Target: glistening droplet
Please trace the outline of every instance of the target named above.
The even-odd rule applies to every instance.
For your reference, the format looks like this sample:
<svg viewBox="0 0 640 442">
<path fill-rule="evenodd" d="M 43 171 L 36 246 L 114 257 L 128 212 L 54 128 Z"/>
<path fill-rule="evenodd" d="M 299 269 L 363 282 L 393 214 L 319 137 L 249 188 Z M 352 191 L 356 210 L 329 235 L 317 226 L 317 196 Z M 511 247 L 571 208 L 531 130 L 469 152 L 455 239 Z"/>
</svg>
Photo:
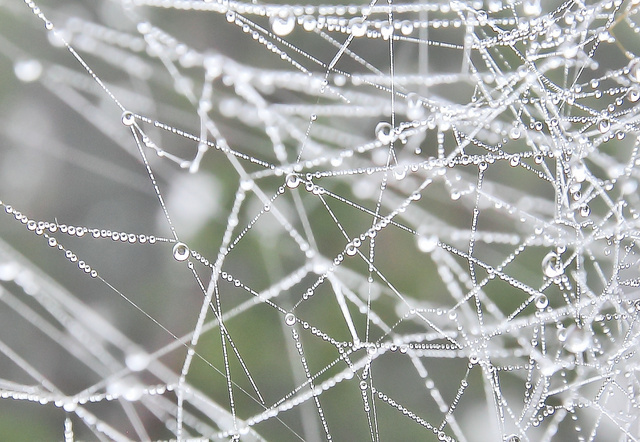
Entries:
<svg viewBox="0 0 640 442">
<path fill-rule="evenodd" d="M 554 278 L 563 274 L 564 272 L 563 264 L 561 258 L 557 253 L 552 251 L 545 256 L 542 261 L 542 268 L 544 275 L 550 278 Z"/>
<path fill-rule="evenodd" d="M 287 313 L 286 315 L 285 313 L 284 321 L 287 326 L 292 326 L 295 324 L 296 320 L 296 318 L 294 314 L 292 313 Z"/>
<path fill-rule="evenodd" d="M 385 122 L 381 122 L 376 125 L 375 134 L 377 139 L 384 144 L 387 144 L 391 142 L 393 138 L 392 133 L 393 135 L 393 128 L 389 123 Z"/>
<path fill-rule="evenodd" d="M 292 188 L 296 188 L 299 186 L 300 182 L 300 178 L 295 174 L 288 174 L 285 180 L 287 187 Z"/>
<path fill-rule="evenodd" d="M 122 113 L 122 123 L 126 126 L 132 126 L 135 122 L 135 118 L 132 112 L 126 111 Z"/>
<path fill-rule="evenodd" d="M 272 17 L 271 22 L 271 27 L 274 33 L 279 36 L 285 36 L 291 33 L 295 26 L 295 16 L 288 14 L 284 16 L 280 16 Z"/>
<path fill-rule="evenodd" d="M 536 298 L 535 304 L 538 309 L 544 309 L 550 304 L 546 295 L 542 294 Z"/>
<path fill-rule="evenodd" d="M 190 254 L 190 251 L 186 244 L 181 242 L 179 242 L 174 245 L 173 250 L 173 257 L 178 261 L 184 261 L 188 259 Z"/>
</svg>

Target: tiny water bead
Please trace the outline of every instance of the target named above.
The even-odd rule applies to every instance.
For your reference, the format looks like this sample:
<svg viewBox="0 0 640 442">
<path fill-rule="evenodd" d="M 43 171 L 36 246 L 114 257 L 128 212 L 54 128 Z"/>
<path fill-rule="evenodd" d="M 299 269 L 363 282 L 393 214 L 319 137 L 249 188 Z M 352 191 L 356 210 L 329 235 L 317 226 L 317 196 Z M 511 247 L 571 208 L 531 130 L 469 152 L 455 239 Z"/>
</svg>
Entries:
<svg viewBox="0 0 640 442">
<path fill-rule="evenodd" d="M 177 242 L 173 247 L 173 257 L 178 261 L 184 261 L 188 259 L 190 255 L 190 251 L 186 244 L 181 242 Z"/>
</svg>

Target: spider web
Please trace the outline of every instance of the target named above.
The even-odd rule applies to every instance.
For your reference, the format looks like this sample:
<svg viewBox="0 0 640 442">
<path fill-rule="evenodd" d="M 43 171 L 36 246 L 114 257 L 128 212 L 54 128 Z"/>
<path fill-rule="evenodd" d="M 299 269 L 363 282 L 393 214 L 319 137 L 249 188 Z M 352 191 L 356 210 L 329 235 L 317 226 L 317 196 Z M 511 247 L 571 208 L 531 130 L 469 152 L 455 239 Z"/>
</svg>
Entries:
<svg viewBox="0 0 640 442">
<path fill-rule="evenodd" d="M 1 111 L 2 117 L 0 251 L 0 426 L 8 439 L 123 440 L 509 440 L 639 440 L 638 404 L 639 262 L 635 250 L 638 237 L 638 101 L 640 97 L 638 1 L 542 2 L 538 0 L 286 5 L 221 1 L 153 0 L 34 2 L 0 1 Z"/>
</svg>

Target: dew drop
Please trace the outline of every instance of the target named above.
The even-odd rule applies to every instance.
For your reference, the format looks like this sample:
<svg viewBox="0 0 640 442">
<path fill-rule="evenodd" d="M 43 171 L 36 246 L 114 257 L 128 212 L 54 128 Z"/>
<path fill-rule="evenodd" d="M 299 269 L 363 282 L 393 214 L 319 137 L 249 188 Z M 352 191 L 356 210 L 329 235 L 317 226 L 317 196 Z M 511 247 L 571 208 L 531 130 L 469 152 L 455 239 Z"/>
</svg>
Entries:
<svg viewBox="0 0 640 442">
<path fill-rule="evenodd" d="M 356 255 L 357 251 L 357 247 L 352 243 L 349 243 L 346 248 L 345 253 L 350 256 L 352 256 Z"/>
<path fill-rule="evenodd" d="M 174 245 L 173 250 L 173 257 L 178 261 L 184 261 L 188 259 L 190 255 L 190 251 L 186 244 L 181 242 L 178 242 Z"/>
<path fill-rule="evenodd" d="M 519 442 L 521 441 L 520 437 L 514 434 L 511 434 L 505 438 L 505 442 Z"/>
<path fill-rule="evenodd" d="M 587 177 L 587 171 L 585 165 L 581 163 L 576 163 L 578 164 L 574 164 L 571 168 L 572 175 L 576 182 L 580 183 L 585 181 Z"/>
<path fill-rule="evenodd" d="M 628 75 L 630 80 L 636 83 L 640 83 L 640 59 L 638 58 L 634 58 L 629 64 L 629 73 Z"/>
<path fill-rule="evenodd" d="M 296 318 L 294 314 L 292 313 L 287 313 L 286 315 L 285 313 L 284 321 L 287 326 L 292 326 L 295 324 L 296 320 Z"/>
<path fill-rule="evenodd" d="M 546 295 L 541 295 L 536 298 L 535 304 L 538 309 L 544 309 L 550 304 Z"/>
<path fill-rule="evenodd" d="M 537 17 L 541 14 L 542 10 L 540 0 L 524 0 L 523 5 L 523 10 L 526 15 Z M 518 442 L 516 441 L 510 441 L 513 442 Z M 519 437 L 518 440 L 519 442 Z"/>
<path fill-rule="evenodd" d="M 384 144 L 387 144 L 391 142 L 393 138 L 392 134 L 393 130 L 392 126 L 386 122 L 379 122 L 375 129 L 375 134 L 377 139 Z"/>
<path fill-rule="evenodd" d="M 560 342 L 565 342 L 567 338 L 568 332 L 569 331 L 565 328 L 559 328 L 557 332 L 557 337 Z"/>
<path fill-rule="evenodd" d="M 579 211 L 581 216 L 583 217 L 587 217 L 590 215 L 591 211 L 590 207 L 586 204 L 582 204 L 584 205 L 581 205 Z"/>
<path fill-rule="evenodd" d="M 484 11 L 479 11 L 477 15 L 477 19 L 479 24 L 482 26 L 486 24 L 487 22 L 488 16 L 486 12 Z"/>
<path fill-rule="evenodd" d="M 557 253 L 552 251 L 545 256 L 542 261 L 542 268 L 544 275 L 550 278 L 554 278 L 559 276 L 563 274 L 564 272 L 563 266 L 561 258 Z"/>
<path fill-rule="evenodd" d="M 362 17 L 357 17 L 349 20 L 349 25 L 351 33 L 354 37 L 361 37 L 366 35 L 367 29 L 367 23 L 363 21 Z"/>
<path fill-rule="evenodd" d="M 521 136 L 521 131 L 520 127 L 516 126 L 515 126 L 510 129 L 509 134 L 510 139 L 515 140 L 519 139 Z"/>
<path fill-rule="evenodd" d="M 122 115 L 122 123 L 126 126 L 132 126 L 135 122 L 135 118 L 132 112 L 128 111 L 124 111 Z"/>
<path fill-rule="evenodd" d="M 588 349 L 591 345 L 592 341 L 590 332 L 585 329 L 580 329 L 574 326 L 572 326 L 568 332 L 567 338 L 565 342 L 565 348 L 570 352 L 576 354 L 581 353 Z"/>
<path fill-rule="evenodd" d="M 287 186 L 288 187 L 293 189 L 298 187 L 300 183 L 300 178 L 295 174 L 290 174 L 286 176 L 285 182 Z"/>
<path fill-rule="evenodd" d="M 418 248 L 421 252 L 428 253 L 433 252 L 436 248 L 438 244 L 438 237 L 435 235 L 431 235 L 429 236 L 419 236 L 417 242 Z"/>
<path fill-rule="evenodd" d="M 146 369 L 149 363 L 149 356 L 146 352 L 140 351 L 138 352 L 132 353 L 126 356 L 125 363 L 128 369 L 135 372 L 138 372 Z"/>
<path fill-rule="evenodd" d="M 254 181 L 251 179 L 242 179 L 240 183 L 240 185 L 241 189 L 245 191 L 249 191 L 253 188 L 254 184 Z"/>
<path fill-rule="evenodd" d="M 274 33 L 279 36 L 285 36 L 289 34 L 294 30 L 295 26 L 295 17 L 289 14 L 285 14 L 287 15 L 272 17 L 271 20 L 271 27 Z"/>
<path fill-rule="evenodd" d="M 520 163 L 520 156 L 518 155 L 514 155 L 510 158 L 509 163 L 511 167 L 515 167 L 519 165 Z"/>
<path fill-rule="evenodd" d="M 598 124 L 598 128 L 599 132 L 603 134 L 607 133 L 610 129 L 611 125 L 609 120 L 607 119 L 601 119 Z"/>
<path fill-rule="evenodd" d="M 17 61 L 14 66 L 14 72 L 17 78 L 21 81 L 27 83 L 35 81 L 39 79 L 42 73 L 43 69 L 42 64 L 37 60 L 33 59 Z"/>
</svg>

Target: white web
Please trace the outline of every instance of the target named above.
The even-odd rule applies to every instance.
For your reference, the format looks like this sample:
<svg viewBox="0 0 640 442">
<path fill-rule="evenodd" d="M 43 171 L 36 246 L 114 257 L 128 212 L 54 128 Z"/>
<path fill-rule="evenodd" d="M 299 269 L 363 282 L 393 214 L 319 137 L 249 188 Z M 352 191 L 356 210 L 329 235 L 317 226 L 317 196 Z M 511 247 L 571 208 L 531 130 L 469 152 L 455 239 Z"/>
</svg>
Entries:
<svg viewBox="0 0 640 442">
<path fill-rule="evenodd" d="M 622 441 L 640 439 L 638 366 L 640 261 L 636 255 L 640 202 L 637 192 L 640 78 L 638 0 L 543 2 L 539 0 L 287 5 L 219 1 L 155 0 L 24 2 L 0 0 L 1 108 L 0 191 L 0 427 L 7 438 L 85 440 L 291 440 Z"/>
</svg>

